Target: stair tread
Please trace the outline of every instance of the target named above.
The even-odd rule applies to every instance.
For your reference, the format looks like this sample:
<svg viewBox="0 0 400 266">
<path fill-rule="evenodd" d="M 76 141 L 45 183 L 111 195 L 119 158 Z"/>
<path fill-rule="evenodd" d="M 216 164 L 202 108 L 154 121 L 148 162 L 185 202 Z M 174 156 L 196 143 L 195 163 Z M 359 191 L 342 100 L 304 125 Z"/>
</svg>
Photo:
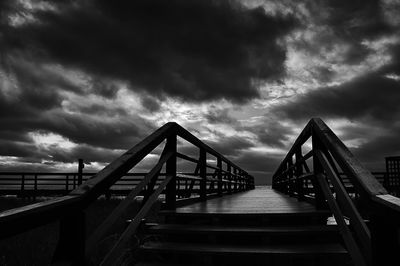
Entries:
<svg viewBox="0 0 400 266">
<path fill-rule="evenodd" d="M 162 242 L 154 242 L 150 241 L 141 245 L 140 249 L 149 251 L 164 252 L 186 253 L 223 254 L 277 254 L 308 255 L 313 254 L 317 255 L 328 254 L 347 254 L 347 250 L 341 245 L 337 243 L 319 244 L 284 245 L 258 245 L 252 246 L 208 244 L 190 243 Z"/>
<path fill-rule="evenodd" d="M 214 216 L 212 217 L 221 216 L 233 216 L 237 217 L 244 216 L 246 217 L 257 216 L 267 217 L 272 216 L 272 217 L 277 216 L 287 217 L 287 216 L 291 217 L 302 216 L 323 216 L 327 215 L 331 216 L 332 212 L 328 210 L 308 210 L 292 212 L 290 210 L 286 210 L 282 209 L 280 212 L 275 210 L 270 212 L 263 211 L 259 211 L 247 209 L 240 212 L 236 210 L 228 211 L 219 211 L 201 210 L 179 209 L 176 210 L 163 210 L 159 211 L 159 215 L 165 215 L 188 216 Z"/>
<path fill-rule="evenodd" d="M 181 234 L 192 233 L 204 234 L 211 233 L 218 233 L 241 234 L 255 234 L 253 233 L 262 234 L 299 234 L 322 233 L 333 233 L 338 232 L 337 226 L 331 225 L 322 225 L 294 226 L 277 226 L 263 227 L 253 226 L 249 227 L 237 226 L 225 226 L 203 225 L 194 225 L 172 224 L 160 224 L 149 226 L 148 231 L 152 233 L 162 232 L 163 233 L 177 233 Z"/>
</svg>

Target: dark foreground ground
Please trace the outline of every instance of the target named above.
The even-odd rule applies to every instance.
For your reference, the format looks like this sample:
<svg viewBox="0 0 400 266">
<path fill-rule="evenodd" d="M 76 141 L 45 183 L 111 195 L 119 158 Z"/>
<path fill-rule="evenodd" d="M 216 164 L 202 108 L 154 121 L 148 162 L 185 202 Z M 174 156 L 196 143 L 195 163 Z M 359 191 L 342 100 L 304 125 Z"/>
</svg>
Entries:
<svg viewBox="0 0 400 266">
<path fill-rule="evenodd" d="M 15 236 L 0 240 L 0 265 L 49 265 L 51 261 L 58 239 L 58 221 L 50 224 L 43 226 L 37 228 Z M 99 199 L 86 210 L 87 232 L 88 236 L 92 232 L 93 228 L 96 228 L 100 223 L 113 209 L 120 201 L 119 199 L 113 199 L 107 200 L 103 199 Z M 0 197 L 0 211 L 18 207 L 37 202 L 41 200 L 18 199 L 14 198 Z"/>
</svg>

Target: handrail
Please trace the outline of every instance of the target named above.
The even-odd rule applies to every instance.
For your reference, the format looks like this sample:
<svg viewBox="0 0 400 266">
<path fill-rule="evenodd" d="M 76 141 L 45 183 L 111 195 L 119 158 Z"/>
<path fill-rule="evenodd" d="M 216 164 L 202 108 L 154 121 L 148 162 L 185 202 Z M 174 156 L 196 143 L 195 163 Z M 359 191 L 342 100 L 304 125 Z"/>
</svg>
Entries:
<svg viewBox="0 0 400 266">
<path fill-rule="evenodd" d="M 312 200 L 318 208 L 325 208 L 329 207 L 332 211 L 338 224 L 346 245 L 356 265 L 394 265 L 391 261 L 397 253 L 392 251 L 400 248 L 399 239 L 395 237 L 400 226 L 400 199 L 390 195 L 381 183 L 360 163 L 343 143 L 321 119 L 313 118 L 307 124 L 279 166 L 273 177 L 272 187 L 287 194 L 296 196 L 300 199 Z M 355 204 L 346 190 L 342 177 L 343 173 L 354 188 L 357 196 Z M 305 155 L 302 154 L 302 147 L 310 138 L 312 142 L 312 150 Z M 346 224 L 345 219 L 350 219 L 351 231 Z M 313 170 L 309 167 L 307 161 L 312 160 Z M 366 225 L 364 219 L 370 220 L 370 226 Z"/>
<path fill-rule="evenodd" d="M 103 169 L 67 195 L 62 197 L 10 210 L 0 213 L 0 238 L 12 235 L 60 219 L 60 235 L 59 242 L 54 255 L 54 261 L 68 261 L 79 265 L 86 261 L 85 256 L 91 253 L 85 251 L 85 236 L 84 230 L 85 218 L 83 210 L 92 202 L 103 194 L 131 169 L 162 143 L 166 141 L 163 152 L 157 164 L 132 191 L 128 196 L 102 225 L 92 238 L 88 240 L 89 247 L 86 247 L 88 251 L 93 243 L 102 238 L 116 221 L 116 216 L 120 215 L 130 201 L 146 188 L 144 200 L 144 204 L 134 220 L 134 225 L 128 225 L 129 234 L 135 231 L 139 218 L 145 216 L 150 207 L 155 201 L 160 193 L 165 192 L 165 207 L 172 209 L 187 199 L 193 200 L 192 194 L 198 192 L 200 200 L 206 200 L 211 195 L 221 196 L 225 193 L 233 193 L 254 188 L 254 178 L 235 164 L 207 145 L 176 123 L 170 122 L 161 127 L 108 165 Z M 199 148 L 200 157 L 197 161 L 197 167 L 193 174 L 201 179 L 192 179 L 189 186 L 186 181 L 183 190 L 177 172 L 177 137 L 180 137 Z M 217 158 L 217 167 L 207 164 L 206 157 L 207 152 Z M 162 166 L 166 165 L 165 177 L 160 183 L 156 183 Z M 208 167 L 216 171 L 212 175 L 218 179 L 209 179 Z M 183 154 L 182 159 L 192 158 Z M 223 182 L 223 176 L 231 182 Z M 216 181 L 218 188 L 213 188 Z M 227 164 L 224 170 L 222 163 Z M 199 189 L 195 190 L 196 185 Z"/>
</svg>

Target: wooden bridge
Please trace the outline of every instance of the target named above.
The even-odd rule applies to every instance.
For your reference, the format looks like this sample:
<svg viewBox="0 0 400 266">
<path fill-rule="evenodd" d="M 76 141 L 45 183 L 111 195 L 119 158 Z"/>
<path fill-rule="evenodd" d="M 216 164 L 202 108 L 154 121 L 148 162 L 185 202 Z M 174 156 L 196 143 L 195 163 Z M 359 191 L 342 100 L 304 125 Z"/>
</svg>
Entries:
<svg viewBox="0 0 400 266">
<path fill-rule="evenodd" d="M 53 264 L 94 265 L 244 265 L 398 265 L 400 214 L 400 199 L 389 194 L 376 178 L 361 165 L 331 130 L 319 119 L 312 119 L 301 133 L 273 176 L 272 188 L 254 186 L 254 179 L 244 170 L 205 144 L 175 123 L 168 123 L 121 156 L 101 171 L 67 194 L 48 201 L 6 211 L 0 214 L 0 237 L 5 238 L 53 221 L 59 221 L 59 239 L 53 258 Z M 158 163 L 131 188 L 130 192 L 90 236 L 86 237 L 85 218 L 85 209 L 101 195 L 105 193 L 150 153 L 160 152 Z M 109 236 L 117 233 L 118 237 L 107 250 L 98 257 L 100 244 Z M 189 155 L 182 152 L 189 145 L 195 146 L 198 153 Z M 140 208 L 136 213 L 128 211 L 133 203 Z M 187 173 L 187 163 L 192 163 L 193 171 Z M 178 168 L 185 166 L 185 173 Z"/>
</svg>

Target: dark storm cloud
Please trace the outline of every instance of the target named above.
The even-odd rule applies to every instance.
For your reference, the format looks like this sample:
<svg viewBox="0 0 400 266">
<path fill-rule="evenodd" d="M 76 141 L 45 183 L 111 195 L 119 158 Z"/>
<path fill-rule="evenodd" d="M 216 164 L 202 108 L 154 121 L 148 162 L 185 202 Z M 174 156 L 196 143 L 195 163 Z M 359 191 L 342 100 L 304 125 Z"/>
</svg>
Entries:
<svg viewBox="0 0 400 266">
<path fill-rule="evenodd" d="M 282 156 L 276 156 L 269 154 L 263 153 L 259 153 L 252 151 L 244 151 L 237 156 L 234 160 L 242 169 L 246 169 L 251 174 L 255 177 L 256 184 L 271 184 L 272 176 L 277 167 L 282 159 Z"/>
<path fill-rule="evenodd" d="M 0 154 L 3 156 L 27 157 L 33 158 L 38 157 L 42 157 L 36 149 L 35 145 L 31 143 L 12 142 L 8 141 L 0 140 Z"/>
<path fill-rule="evenodd" d="M 98 116 L 103 117 L 124 117 L 128 116 L 128 114 L 126 110 L 120 107 L 116 106 L 105 106 L 101 104 L 95 103 L 94 104 L 79 106 L 73 106 L 69 107 L 69 110 L 73 112 L 81 112 L 85 114 Z"/>
<path fill-rule="evenodd" d="M 225 98 L 237 102 L 243 102 L 258 95 L 258 91 L 254 84 L 254 79 L 268 79 L 278 77 L 284 73 L 285 47 L 278 45 L 278 39 L 286 34 L 295 24 L 293 20 L 282 16 L 267 16 L 262 8 L 248 9 L 234 1 L 191 0 L 187 1 L 180 0 L 168 1 L 157 0 L 145 1 L 78 1 L 71 4 L 60 4 L 58 12 L 43 10 L 34 12 L 39 23 L 27 23 L 16 28 L 8 27 L 3 37 L 13 44 L 12 49 L 35 49 L 45 60 L 84 70 L 96 75 L 115 78 L 129 81 L 134 89 L 146 91 L 158 96 L 166 95 L 194 101 Z"/>
<path fill-rule="evenodd" d="M 384 157 L 392 156 L 400 154 L 400 142 L 399 138 L 400 132 L 400 126 L 393 126 L 389 132 L 383 132 L 377 136 L 371 139 L 359 147 L 351 149 L 354 151 L 355 155 L 362 159 L 363 162 L 368 165 L 370 169 L 375 170 L 379 170 L 383 169 L 384 165 Z"/>
<path fill-rule="evenodd" d="M 148 95 L 142 95 L 141 102 L 144 108 L 151 112 L 156 112 L 160 110 L 161 109 L 160 102 L 155 98 Z"/>
<path fill-rule="evenodd" d="M 208 141 L 207 144 L 220 153 L 226 156 L 236 156 L 242 152 L 242 151 L 254 146 L 255 144 L 251 141 L 243 137 L 234 137 L 236 136 L 229 137 L 225 136 L 221 136 L 219 140 L 217 141 Z"/>
<path fill-rule="evenodd" d="M 112 161 L 119 157 L 122 153 L 121 151 L 117 151 L 113 150 L 100 148 L 86 145 L 80 145 L 69 150 L 63 149 L 51 149 L 48 154 L 51 158 L 53 160 L 58 162 L 62 162 L 71 163 L 75 162 L 77 158 L 83 158 L 85 161 L 85 163 L 96 162 L 103 163 L 107 163 Z"/>
<path fill-rule="evenodd" d="M 220 124 L 218 123 L 234 125 L 237 124 L 237 120 L 235 119 L 231 116 L 229 114 L 230 109 L 227 108 L 223 109 L 219 109 L 214 106 L 211 106 L 209 109 L 207 114 L 205 114 L 205 118 L 206 118 L 208 123 L 213 124 Z"/>
<path fill-rule="evenodd" d="M 373 73 L 366 76 L 360 77 L 351 81 L 338 86 L 317 89 L 300 96 L 289 102 L 274 109 L 286 119 L 293 120 L 304 123 L 312 117 L 321 117 L 325 119 L 335 118 L 340 119 L 345 118 L 356 123 L 353 125 L 339 128 L 342 133 L 341 140 L 348 141 L 360 139 L 364 140 L 358 146 L 351 149 L 360 160 L 365 163 L 368 168 L 372 170 L 382 170 L 384 167 L 384 157 L 396 155 L 400 154 L 400 128 L 397 122 L 400 116 L 400 81 L 398 80 L 386 77 L 378 73 Z"/>
<path fill-rule="evenodd" d="M 385 12 L 389 7 L 383 1 L 375 0 L 356 1 L 340 0 L 317 1 L 309 0 L 304 0 L 301 5 L 296 1 L 286 1 L 286 6 L 302 23 L 301 33 L 294 37 L 293 47 L 308 54 L 319 57 L 332 64 L 351 65 L 356 65 L 361 63 L 370 55 L 377 52 L 365 45 L 365 41 L 372 41 L 392 34 L 396 34 L 398 27 L 390 23 L 391 18 L 385 17 Z M 313 77 L 324 82 L 329 81 L 326 75 L 320 76 L 320 73 L 314 73 Z"/>
<path fill-rule="evenodd" d="M 396 80 L 376 74 L 370 74 L 370 75 L 357 78 L 341 85 L 326 88 L 322 88 L 314 90 L 297 97 L 293 100 L 275 109 L 278 113 L 282 113 L 285 117 L 296 120 L 308 119 L 317 116 L 328 118 L 347 118 L 351 120 L 365 118 L 381 124 L 393 122 L 398 120 L 400 109 L 399 101 L 400 99 L 400 82 Z"/>
</svg>

